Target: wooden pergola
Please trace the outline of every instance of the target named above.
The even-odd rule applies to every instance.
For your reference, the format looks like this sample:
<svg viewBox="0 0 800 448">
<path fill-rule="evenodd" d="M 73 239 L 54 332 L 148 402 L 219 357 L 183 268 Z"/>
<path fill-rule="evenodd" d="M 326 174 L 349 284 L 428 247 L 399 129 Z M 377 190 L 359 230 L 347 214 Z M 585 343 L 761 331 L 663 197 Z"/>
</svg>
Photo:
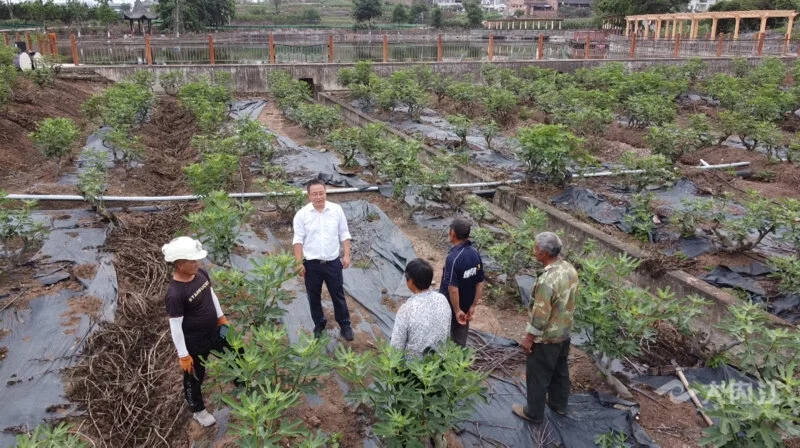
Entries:
<svg viewBox="0 0 800 448">
<path fill-rule="evenodd" d="M 655 22 L 654 39 L 659 40 L 662 34 L 662 24 L 665 24 L 665 38 L 673 38 L 682 34 L 684 22 L 690 22 L 690 28 L 689 39 L 697 39 L 700 20 L 712 20 L 711 39 L 715 39 L 718 21 L 724 19 L 735 19 L 735 25 L 733 38 L 738 40 L 741 19 L 760 19 L 760 33 L 764 33 L 766 29 L 767 18 L 788 18 L 788 28 L 786 38 L 790 40 L 794 17 L 799 13 L 793 10 L 757 10 L 753 11 L 742 11 L 663 14 L 653 14 L 626 16 L 626 24 L 625 37 L 630 36 L 631 32 L 638 35 L 640 22 L 645 22 L 649 25 L 643 26 L 643 38 L 648 39 L 650 22 Z"/>
</svg>

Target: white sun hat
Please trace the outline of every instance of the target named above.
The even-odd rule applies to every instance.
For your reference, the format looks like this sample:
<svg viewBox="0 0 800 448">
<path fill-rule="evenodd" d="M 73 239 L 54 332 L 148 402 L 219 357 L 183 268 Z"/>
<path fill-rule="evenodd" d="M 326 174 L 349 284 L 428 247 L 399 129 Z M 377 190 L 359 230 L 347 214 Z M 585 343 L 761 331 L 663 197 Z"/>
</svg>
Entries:
<svg viewBox="0 0 800 448">
<path fill-rule="evenodd" d="M 169 262 L 173 262 L 177 260 L 200 260 L 206 258 L 207 254 L 207 251 L 203 249 L 201 242 L 192 238 L 183 236 L 174 239 L 162 246 L 162 252 L 165 257 L 165 261 Z"/>
</svg>

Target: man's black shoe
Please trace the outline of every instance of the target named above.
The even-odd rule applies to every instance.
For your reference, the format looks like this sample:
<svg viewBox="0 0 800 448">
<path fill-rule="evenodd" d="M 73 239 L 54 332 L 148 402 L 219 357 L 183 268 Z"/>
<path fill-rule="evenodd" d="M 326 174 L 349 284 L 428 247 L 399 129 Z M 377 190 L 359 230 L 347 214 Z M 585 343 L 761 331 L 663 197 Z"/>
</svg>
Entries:
<svg viewBox="0 0 800 448">
<path fill-rule="evenodd" d="M 324 327 L 315 327 L 313 331 L 314 337 L 318 339 L 321 337 L 324 330 Z"/>
<path fill-rule="evenodd" d="M 347 325 L 349 326 L 345 326 L 340 329 L 340 334 L 345 340 L 349 341 L 353 341 L 354 339 L 354 334 L 351 326 Z"/>
</svg>

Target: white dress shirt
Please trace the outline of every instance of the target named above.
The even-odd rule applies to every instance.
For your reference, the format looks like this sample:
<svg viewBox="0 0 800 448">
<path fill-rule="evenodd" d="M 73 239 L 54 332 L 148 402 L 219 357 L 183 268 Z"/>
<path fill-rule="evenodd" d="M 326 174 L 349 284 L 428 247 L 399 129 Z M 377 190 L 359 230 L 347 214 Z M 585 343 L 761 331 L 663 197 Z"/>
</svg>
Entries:
<svg viewBox="0 0 800 448">
<path fill-rule="evenodd" d="M 292 244 L 302 244 L 304 259 L 309 260 L 321 260 L 330 261 L 338 258 L 340 254 L 340 242 L 351 239 L 346 218 L 341 207 L 337 204 L 326 201 L 324 209 L 320 212 L 315 209 L 312 203 L 307 204 L 296 213 L 293 223 L 294 235 Z"/>
<path fill-rule="evenodd" d="M 425 349 L 429 348 L 439 351 L 441 345 L 445 343 L 450 334 L 451 318 L 452 311 L 446 298 L 438 292 L 429 289 L 418 294 L 412 295 L 399 309 L 396 315 L 390 343 L 393 348 L 408 351 L 408 355 L 417 356 L 424 354 Z"/>
</svg>

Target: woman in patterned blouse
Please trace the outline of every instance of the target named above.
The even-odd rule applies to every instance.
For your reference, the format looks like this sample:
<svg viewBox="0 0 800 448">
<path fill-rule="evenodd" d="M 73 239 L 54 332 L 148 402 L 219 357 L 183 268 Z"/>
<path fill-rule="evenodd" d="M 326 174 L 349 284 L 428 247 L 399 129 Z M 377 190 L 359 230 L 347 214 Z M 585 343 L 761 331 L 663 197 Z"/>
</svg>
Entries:
<svg viewBox="0 0 800 448">
<path fill-rule="evenodd" d="M 405 272 L 405 277 L 408 288 L 413 294 L 400 308 L 397 313 L 391 339 L 391 345 L 397 349 L 407 351 L 409 355 L 422 356 L 427 349 L 438 350 L 440 346 L 445 343 L 450 334 L 451 312 L 449 304 L 446 298 L 438 292 L 429 290 L 433 277 L 433 268 L 426 260 L 416 259 L 408 263 Z"/>
</svg>

